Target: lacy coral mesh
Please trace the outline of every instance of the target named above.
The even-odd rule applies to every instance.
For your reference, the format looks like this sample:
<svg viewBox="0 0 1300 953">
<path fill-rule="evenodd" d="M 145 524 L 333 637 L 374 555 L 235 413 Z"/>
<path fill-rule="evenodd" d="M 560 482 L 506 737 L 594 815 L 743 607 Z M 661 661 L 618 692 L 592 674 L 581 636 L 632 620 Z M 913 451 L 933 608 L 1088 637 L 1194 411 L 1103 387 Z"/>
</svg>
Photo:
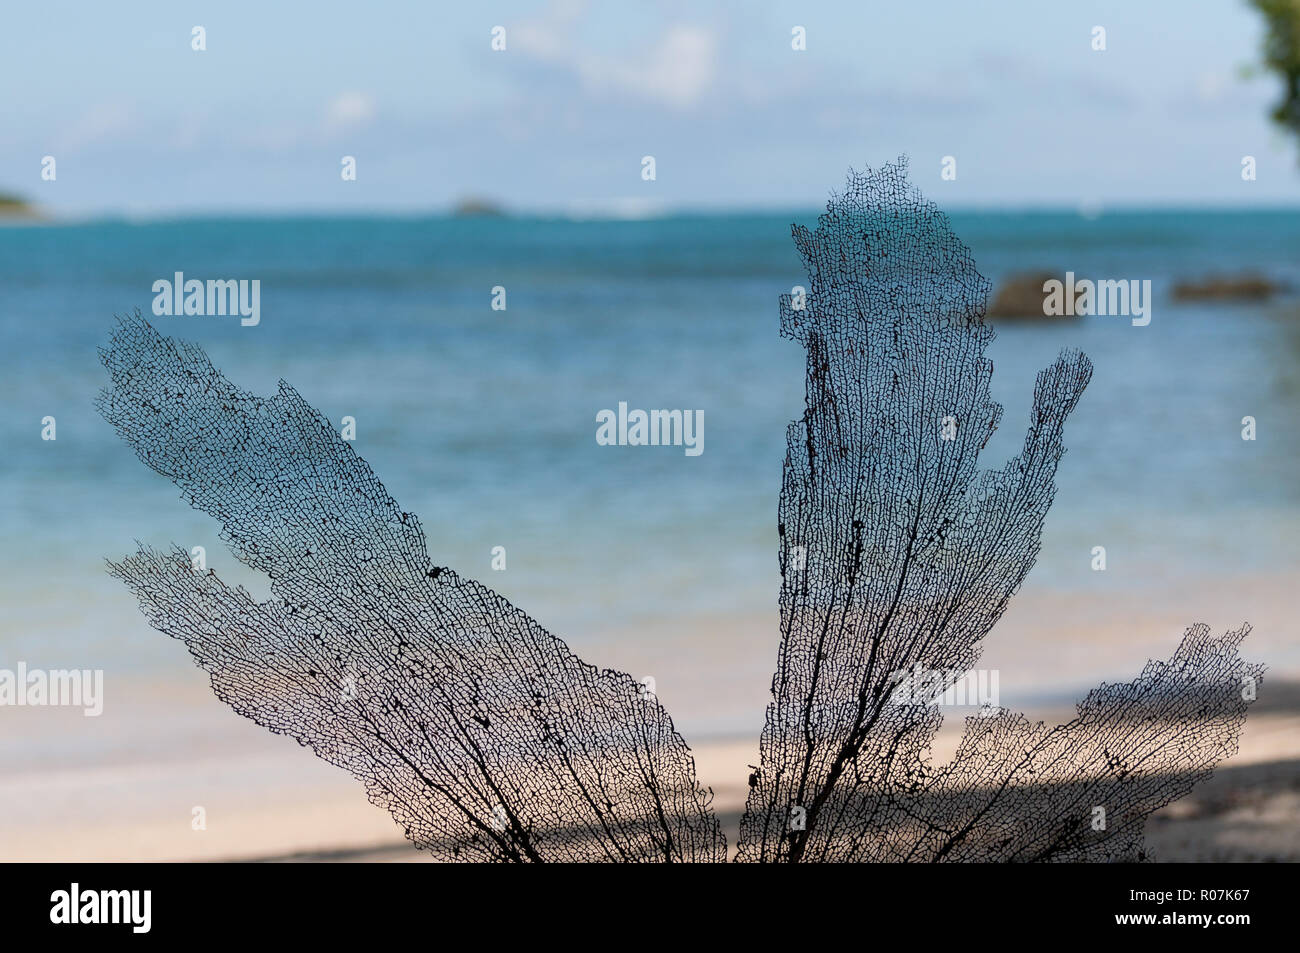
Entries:
<svg viewBox="0 0 1300 953">
<path fill-rule="evenodd" d="M 782 331 L 807 349 L 806 411 L 790 427 L 779 507 L 781 640 L 761 748 L 741 826 L 741 861 L 1140 860 L 1144 818 L 1183 794 L 1233 751 L 1262 669 L 1237 655 L 1246 627 L 1217 639 L 1194 625 L 1170 661 L 1149 663 L 1137 680 L 1092 691 L 1071 723 L 1051 728 L 999 709 L 971 717 L 954 761 L 936 770 L 928 755 L 942 712 L 924 698 L 899 700 L 899 675 L 916 670 L 964 673 L 1036 559 L 1062 450 L 1062 428 L 1092 374 L 1087 357 L 1068 350 L 1039 375 L 1022 452 L 996 470 L 979 470 L 976 459 L 998 424 L 1002 408 L 989 398 L 991 329 L 982 321 L 989 287 L 943 214 L 908 185 L 903 161 L 851 177 L 814 229 L 793 231 L 809 275 L 807 294 L 782 300 Z M 370 800 L 388 809 L 412 841 L 441 859 L 481 861 L 721 861 L 727 847 L 688 749 L 657 699 L 626 674 L 593 668 L 492 589 L 431 564 L 419 520 L 399 508 L 365 462 L 289 385 L 266 399 L 239 390 L 195 347 L 160 335 L 138 315 L 124 320 L 101 355 L 113 382 L 98 400 L 101 412 L 147 465 L 177 483 L 188 503 L 215 516 L 234 555 L 271 579 L 272 599 L 260 603 L 212 574 L 195 572 L 185 551 L 143 549 L 109 567 L 130 586 L 154 627 L 184 642 L 222 700 L 243 716 L 299 742 L 362 780 Z"/>
</svg>

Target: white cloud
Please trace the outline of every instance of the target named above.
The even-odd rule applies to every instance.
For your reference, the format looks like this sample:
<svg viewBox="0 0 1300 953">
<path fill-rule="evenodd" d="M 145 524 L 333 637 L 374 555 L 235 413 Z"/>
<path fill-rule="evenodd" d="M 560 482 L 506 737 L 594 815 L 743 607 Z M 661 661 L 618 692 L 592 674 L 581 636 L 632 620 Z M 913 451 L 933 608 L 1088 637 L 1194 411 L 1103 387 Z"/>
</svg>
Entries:
<svg viewBox="0 0 1300 953">
<path fill-rule="evenodd" d="M 716 53 L 714 36 L 702 28 L 685 25 L 673 25 L 642 62 L 630 64 L 596 64 L 596 69 L 588 78 L 597 82 L 606 81 L 644 98 L 681 108 L 692 106 L 699 101 L 711 85 L 715 76 Z"/>
<path fill-rule="evenodd" d="M 135 126 L 135 117 L 131 108 L 123 102 L 99 104 L 83 113 L 68 126 L 61 130 L 58 140 L 58 148 L 68 151 L 76 151 L 86 147 L 124 138 Z"/>
<path fill-rule="evenodd" d="M 328 106 L 327 116 L 331 125 L 349 125 L 367 122 L 375 116 L 375 104 L 373 98 L 366 94 L 355 91 L 346 91 L 335 97 Z"/>
<path fill-rule="evenodd" d="M 1203 102 L 1212 103 L 1221 100 L 1231 85 L 1231 77 L 1225 73 L 1217 72 L 1202 72 L 1196 79 L 1195 85 L 1197 97 Z"/>
<path fill-rule="evenodd" d="M 548 17 L 519 24 L 511 35 L 511 46 L 538 62 L 577 76 L 588 91 L 595 94 L 626 93 L 640 99 L 677 108 L 687 108 L 698 103 L 713 83 L 717 69 L 717 46 L 713 34 L 703 27 L 685 24 L 671 24 L 654 44 L 641 50 L 612 55 L 595 51 L 574 41 L 577 32 L 572 26 L 581 7 L 568 5 L 555 8 Z"/>
</svg>

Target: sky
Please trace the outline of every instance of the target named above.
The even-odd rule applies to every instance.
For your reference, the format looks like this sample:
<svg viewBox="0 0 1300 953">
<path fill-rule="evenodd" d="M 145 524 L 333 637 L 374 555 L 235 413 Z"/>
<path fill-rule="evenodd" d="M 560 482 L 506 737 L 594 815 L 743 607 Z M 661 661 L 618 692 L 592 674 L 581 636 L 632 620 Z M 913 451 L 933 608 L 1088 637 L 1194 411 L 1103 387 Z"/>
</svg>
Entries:
<svg viewBox="0 0 1300 953">
<path fill-rule="evenodd" d="M 633 215 L 683 209 L 810 208 L 821 205 L 846 170 L 909 155 L 914 181 L 947 207 L 1287 206 L 1300 204 L 1300 150 L 1266 119 L 1279 80 L 1242 71 L 1259 60 L 1262 22 L 1243 0 L 1108 2 L 792 2 L 522 3 L 178 2 L 76 3 L 44 0 L 7 6 L 0 42 L 0 186 L 63 216 L 436 211 L 472 195 L 521 211 Z M 1257 179 L 1242 180 L 1242 156 L 1256 157 Z M 343 156 L 356 158 L 356 181 L 341 178 Z M 55 181 L 41 179 L 43 157 L 55 157 Z M 956 179 L 940 178 L 945 155 L 956 159 Z M 793 28 L 803 26 L 807 49 L 792 50 Z M 206 50 L 192 49 L 193 27 L 204 27 Z M 496 26 L 505 27 L 505 50 L 491 49 Z M 655 157 L 655 180 L 641 177 L 646 155 Z M 1106 50 L 1092 49 L 1096 26 L 1105 28 Z"/>
</svg>

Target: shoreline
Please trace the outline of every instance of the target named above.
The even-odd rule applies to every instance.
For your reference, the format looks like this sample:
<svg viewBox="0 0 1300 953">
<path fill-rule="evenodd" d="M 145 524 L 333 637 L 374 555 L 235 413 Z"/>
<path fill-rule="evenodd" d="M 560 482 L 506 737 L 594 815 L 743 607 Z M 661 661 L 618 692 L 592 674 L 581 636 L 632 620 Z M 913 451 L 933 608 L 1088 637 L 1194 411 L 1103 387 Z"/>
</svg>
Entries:
<svg viewBox="0 0 1300 953">
<path fill-rule="evenodd" d="M 178 861 L 238 862 L 417 861 L 431 858 L 403 839 L 389 813 L 368 803 L 360 782 L 283 737 L 272 735 L 250 723 L 239 724 L 250 733 L 238 749 L 187 758 L 29 772 L 0 779 L 0 817 L 5 817 L 4 861 Z M 1157 859 L 1300 860 L 1300 833 L 1293 821 L 1300 808 L 1300 707 L 1276 703 L 1248 716 L 1239 752 L 1187 797 L 1161 810 L 1148 824 L 1148 840 Z M 747 790 L 748 765 L 757 763 L 757 738 L 706 740 L 693 748 L 699 783 L 714 790 L 714 805 L 733 850 Z M 964 719 L 946 717 L 931 753 L 936 765 L 948 760 L 957 747 Z M 1053 723 L 1072 716 L 1072 711 L 1028 711 L 1027 715 Z M 203 807 L 205 830 L 192 829 L 194 807 Z M 1287 702 L 1300 694 L 1300 686 L 1289 686 Z"/>
<path fill-rule="evenodd" d="M 177 668 L 131 674 L 107 669 L 105 713 L 89 719 L 73 708 L 0 707 L 0 859 L 40 861 L 204 861 L 373 858 L 409 850 L 412 861 L 428 857 L 407 844 L 388 813 L 367 803 L 361 783 L 291 741 L 239 717 L 213 696 L 206 673 L 190 665 L 181 646 L 174 646 Z M 758 748 L 776 646 L 775 613 L 764 610 L 741 616 L 674 618 L 614 627 L 568 640 L 571 647 L 590 663 L 656 677 L 658 694 L 695 756 L 699 783 L 712 789 L 731 844 Z M 1109 671 L 1132 679 L 1148 657 L 1167 658 L 1182 635 L 1171 616 L 1219 617 L 1226 596 L 1221 585 L 1178 600 L 1100 599 L 1086 593 L 1022 592 L 987 641 L 979 665 L 1001 671 L 1001 705 L 1052 724 L 1071 718 L 1085 691 L 1065 688 L 1073 680 L 1095 687 Z M 1299 858 L 1299 802 L 1286 806 L 1300 784 L 1300 696 L 1285 623 L 1287 589 L 1278 577 L 1242 583 L 1236 595 L 1255 623 L 1245 654 L 1272 662 L 1243 732 L 1240 752 L 1219 770 L 1259 788 L 1240 792 L 1241 817 L 1223 818 L 1230 799 L 1218 798 L 1214 811 L 1186 814 L 1202 789 L 1162 812 L 1173 820 L 1149 823 L 1154 845 L 1157 831 L 1200 831 L 1189 844 L 1264 857 L 1275 843 L 1278 856 Z M 936 767 L 952 757 L 967 709 L 949 709 L 931 751 Z M 1043 618 L 1068 618 L 1065 629 L 1043 632 Z M 203 808 L 206 829 L 192 829 L 194 808 Z M 1277 766 L 1257 776 L 1236 769 L 1261 765 Z"/>
</svg>

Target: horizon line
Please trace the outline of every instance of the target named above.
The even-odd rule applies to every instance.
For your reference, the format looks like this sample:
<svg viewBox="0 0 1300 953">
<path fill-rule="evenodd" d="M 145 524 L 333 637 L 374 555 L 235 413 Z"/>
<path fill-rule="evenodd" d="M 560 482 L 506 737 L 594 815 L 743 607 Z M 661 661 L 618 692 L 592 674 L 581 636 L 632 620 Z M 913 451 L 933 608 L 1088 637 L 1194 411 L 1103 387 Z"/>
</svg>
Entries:
<svg viewBox="0 0 1300 953">
<path fill-rule="evenodd" d="M 200 207 L 146 210 L 102 209 L 81 212 L 56 210 L 33 203 L 25 213 L 9 216 L 0 215 L 0 225 L 56 226 L 107 223 L 152 224 L 189 221 L 237 220 L 241 221 L 311 219 L 365 219 L 525 221 L 625 222 L 702 218 L 734 217 L 817 216 L 825 210 L 825 206 L 683 204 L 672 206 L 631 208 L 616 202 L 591 206 L 527 207 L 495 206 L 493 212 L 459 212 L 456 204 L 406 209 L 383 206 L 353 208 L 337 207 L 286 206 L 281 208 L 241 207 L 204 208 Z M 1190 202 L 1174 201 L 1097 203 L 1033 202 L 946 203 L 941 207 L 946 214 L 1037 215 L 1074 215 L 1085 218 L 1099 218 L 1114 215 L 1196 213 L 1300 213 L 1300 202 Z"/>
</svg>

